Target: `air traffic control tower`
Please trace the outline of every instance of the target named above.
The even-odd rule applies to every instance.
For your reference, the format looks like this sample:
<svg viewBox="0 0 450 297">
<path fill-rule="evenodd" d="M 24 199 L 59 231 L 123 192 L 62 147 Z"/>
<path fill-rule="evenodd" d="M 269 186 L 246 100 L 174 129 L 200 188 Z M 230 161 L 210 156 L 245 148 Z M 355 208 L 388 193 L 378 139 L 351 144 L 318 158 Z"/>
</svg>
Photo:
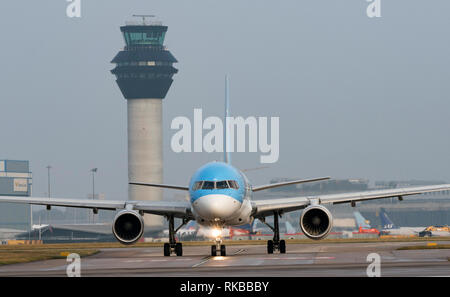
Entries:
<svg viewBox="0 0 450 297">
<path fill-rule="evenodd" d="M 162 101 L 165 97 L 173 81 L 172 76 L 179 71 L 171 65 L 177 61 L 171 53 L 164 47 L 164 40 L 168 27 L 159 22 L 151 22 L 145 19 L 152 16 L 142 16 L 142 22 L 127 22 L 125 26 L 120 27 L 125 41 L 125 48 L 117 54 L 111 62 L 117 65 L 111 72 L 116 76 L 116 81 L 123 95 L 127 101 L 128 135 L 128 175 L 129 181 L 147 183 L 163 183 L 163 175 Z M 146 200 L 157 201 L 162 200 L 162 189 L 135 185 L 128 185 L 129 200 Z M 144 218 L 146 226 L 155 226 L 162 225 L 162 217 L 147 215 Z"/>
</svg>

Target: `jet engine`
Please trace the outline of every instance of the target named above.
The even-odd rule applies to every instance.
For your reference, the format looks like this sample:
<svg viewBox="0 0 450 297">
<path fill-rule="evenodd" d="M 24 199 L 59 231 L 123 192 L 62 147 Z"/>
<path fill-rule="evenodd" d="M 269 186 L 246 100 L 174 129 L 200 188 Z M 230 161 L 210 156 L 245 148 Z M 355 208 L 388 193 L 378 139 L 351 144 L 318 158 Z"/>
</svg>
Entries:
<svg viewBox="0 0 450 297">
<path fill-rule="evenodd" d="M 328 235 L 331 230 L 332 224 L 332 216 L 328 209 L 320 205 L 314 205 L 308 207 L 304 209 L 300 218 L 300 226 L 304 234 L 309 238 L 314 240 L 318 240 L 323 238 Z"/>
<path fill-rule="evenodd" d="M 142 216 L 138 213 L 134 211 L 128 210 L 121 210 L 115 217 L 113 223 L 113 233 L 118 241 L 124 244 L 132 244 L 138 241 L 143 234 L 144 230 L 144 222 Z"/>
</svg>

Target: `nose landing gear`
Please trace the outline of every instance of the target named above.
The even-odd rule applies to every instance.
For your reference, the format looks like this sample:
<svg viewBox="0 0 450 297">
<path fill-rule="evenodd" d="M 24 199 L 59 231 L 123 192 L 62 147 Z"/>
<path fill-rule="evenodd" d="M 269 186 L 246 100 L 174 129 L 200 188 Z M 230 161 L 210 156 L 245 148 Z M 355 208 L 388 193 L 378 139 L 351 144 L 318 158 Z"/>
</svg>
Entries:
<svg viewBox="0 0 450 297">
<path fill-rule="evenodd" d="M 211 248 L 211 256 L 217 256 L 217 252 L 220 251 L 220 256 L 226 256 L 226 246 L 224 245 L 222 245 L 222 238 L 219 236 L 217 236 L 215 240 L 215 245 L 212 245 Z"/>
</svg>

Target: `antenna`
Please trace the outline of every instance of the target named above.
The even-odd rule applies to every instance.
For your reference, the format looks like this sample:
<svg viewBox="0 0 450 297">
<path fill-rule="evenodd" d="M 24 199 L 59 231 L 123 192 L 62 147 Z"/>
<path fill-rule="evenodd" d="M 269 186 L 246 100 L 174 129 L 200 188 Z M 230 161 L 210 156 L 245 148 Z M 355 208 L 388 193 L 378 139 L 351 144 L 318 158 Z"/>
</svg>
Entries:
<svg viewBox="0 0 450 297">
<path fill-rule="evenodd" d="M 143 25 L 146 25 L 146 18 L 156 17 L 154 16 L 156 15 L 133 15 L 133 17 L 142 17 Z"/>
</svg>

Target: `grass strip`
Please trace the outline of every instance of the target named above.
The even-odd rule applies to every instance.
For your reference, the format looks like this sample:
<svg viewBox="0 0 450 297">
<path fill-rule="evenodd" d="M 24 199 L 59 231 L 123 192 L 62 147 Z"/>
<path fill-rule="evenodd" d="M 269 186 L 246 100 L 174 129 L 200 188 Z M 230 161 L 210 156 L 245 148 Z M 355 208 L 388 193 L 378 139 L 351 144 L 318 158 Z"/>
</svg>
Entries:
<svg viewBox="0 0 450 297">
<path fill-rule="evenodd" d="M 84 249 L 80 250 L 76 249 L 47 249 L 49 250 L 41 249 L 2 249 L 0 252 L 0 265 L 14 264 L 53 259 L 66 259 L 67 255 L 71 253 L 76 253 L 80 255 L 80 257 L 84 257 L 96 254 L 99 250 L 89 249 Z"/>
<path fill-rule="evenodd" d="M 118 242 L 105 242 L 97 243 L 75 243 L 53 244 L 20 245 L 0 245 L 0 253 L 4 251 L 13 250 L 11 251 L 40 250 L 92 250 L 111 248 L 129 248 L 152 247 L 162 247 L 165 242 L 141 242 L 131 245 L 125 245 Z M 389 242 L 430 242 L 430 238 L 412 237 L 408 237 L 404 238 L 360 238 L 338 239 L 325 239 L 321 240 L 299 239 L 287 239 L 286 242 L 293 244 L 316 244 L 339 243 L 366 243 Z M 268 240 L 264 239 L 265 240 L 224 240 L 223 243 L 227 245 L 266 245 Z M 211 240 L 209 241 L 182 241 L 183 246 L 209 246 L 214 242 Z M 432 242 L 446 241 L 450 241 L 450 237 L 441 237 L 437 238 L 433 238 Z M 273 239 L 269 235 L 267 239 Z"/>
<path fill-rule="evenodd" d="M 450 244 L 438 244 L 436 245 L 420 245 L 408 246 L 400 247 L 396 250 L 418 250 L 437 249 L 450 249 Z"/>
</svg>

